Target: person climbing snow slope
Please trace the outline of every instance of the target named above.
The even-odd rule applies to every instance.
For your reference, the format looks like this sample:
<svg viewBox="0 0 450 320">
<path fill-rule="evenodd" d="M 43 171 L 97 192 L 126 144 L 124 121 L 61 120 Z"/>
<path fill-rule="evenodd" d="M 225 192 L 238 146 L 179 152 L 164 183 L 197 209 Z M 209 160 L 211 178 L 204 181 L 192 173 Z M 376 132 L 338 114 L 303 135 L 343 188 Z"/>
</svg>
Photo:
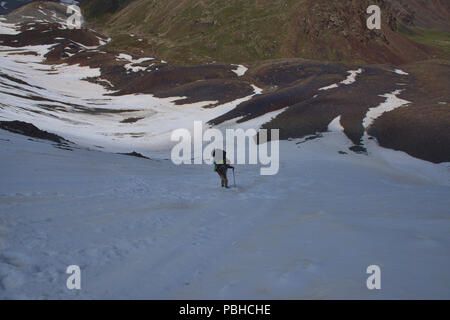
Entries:
<svg viewBox="0 0 450 320">
<path fill-rule="evenodd" d="M 228 169 L 233 169 L 234 172 L 235 168 L 229 164 L 230 162 L 226 157 L 226 152 L 222 150 L 217 149 L 213 151 L 214 163 L 214 171 L 217 172 L 221 179 L 221 186 L 227 188 L 229 188 L 228 183 L 227 173 Z"/>
</svg>

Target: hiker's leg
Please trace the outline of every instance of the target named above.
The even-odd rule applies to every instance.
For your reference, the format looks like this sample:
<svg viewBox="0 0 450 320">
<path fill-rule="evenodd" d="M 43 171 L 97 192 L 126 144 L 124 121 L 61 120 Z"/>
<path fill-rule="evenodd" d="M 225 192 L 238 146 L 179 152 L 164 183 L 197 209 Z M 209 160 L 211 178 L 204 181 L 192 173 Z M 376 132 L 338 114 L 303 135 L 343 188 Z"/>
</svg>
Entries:
<svg viewBox="0 0 450 320">
<path fill-rule="evenodd" d="M 224 174 L 224 179 L 225 187 L 228 188 L 228 184 L 227 173 L 227 169 L 224 169 L 223 176 Z"/>
<path fill-rule="evenodd" d="M 222 187 L 224 187 L 228 188 L 227 170 L 227 168 L 223 165 L 219 167 L 217 171 L 221 177 L 222 183 Z"/>
<path fill-rule="evenodd" d="M 224 187 L 223 175 L 221 174 L 220 170 L 217 170 L 217 172 L 221 180 L 221 186 Z"/>
<path fill-rule="evenodd" d="M 221 180 L 221 186 L 223 187 L 225 186 L 224 179 L 223 170 L 220 169 L 222 168 L 218 168 L 216 172 L 217 172 Z"/>
</svg>

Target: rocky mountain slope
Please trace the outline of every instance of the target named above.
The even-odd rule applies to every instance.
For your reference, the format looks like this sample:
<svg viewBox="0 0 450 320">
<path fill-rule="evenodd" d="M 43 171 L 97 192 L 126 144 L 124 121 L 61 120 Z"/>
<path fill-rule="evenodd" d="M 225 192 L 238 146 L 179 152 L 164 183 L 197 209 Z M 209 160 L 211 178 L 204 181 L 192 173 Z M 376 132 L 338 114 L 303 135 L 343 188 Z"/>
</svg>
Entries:
<svg viewBox="0 0 450 320">
<path fill-rule="evenodd" d="M 180 63 L 197 63 L 209 61 L 236 62 L 249 62 L 269 59 L 298 57 L 317 60 L 374 63 L 406 63 L 431 58 L 447 56 L 445 50 L 424 45 L 409 37 L 398 29 L 399 22 L 406 22 L 405 26 L 448 27 L 448 14 L 450 7 L 448 1 L 424 1 L 403 2 L 376 0 L 345 1 L 339 0 L 280 0 L 226 1 L 212 0 L 208 1 L 188 0 L 180 1 L 138 0 L 108 1 L 109 5 L 105 5 L 103 0 L 82 1 L 82 6 L 87 17 L 95 27 L 116 38 L 112 44 L 115 48 L 131 50 L 135 49 L 142 50 L 128 34 L 135 34 L 145 40 L 145 49 L 148 54 L 161 55 L 172 61 Z M 378 4 L 382 9 L 382 30 L 369 31 L 366 26 L 367 15 L 366 10 L 372 4 Z"/>
</svg>

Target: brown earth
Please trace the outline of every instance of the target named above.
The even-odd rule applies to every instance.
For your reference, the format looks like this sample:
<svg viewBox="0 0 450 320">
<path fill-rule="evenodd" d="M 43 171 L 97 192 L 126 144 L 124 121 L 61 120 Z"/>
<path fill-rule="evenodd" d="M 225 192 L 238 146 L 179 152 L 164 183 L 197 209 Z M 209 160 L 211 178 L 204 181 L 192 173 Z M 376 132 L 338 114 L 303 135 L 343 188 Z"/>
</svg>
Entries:
<svg viewBox="0 0 450 320">
<path fill-rule="evenodd" d="M 407 107 L 397 109 L 381 116 L 369 130 L 370 134 L 376 137 L 381 146 L 396 150 L 401 150 L 415 157 L 437 163 L 450 161 L 450 93 L 448 84 L 450 77 L 450 62 L 442 61 L 427 61 L 407 66 L 404 69 L 411 73 L 412 80 L 400 98 L 413 102 Z"/>
</svg>

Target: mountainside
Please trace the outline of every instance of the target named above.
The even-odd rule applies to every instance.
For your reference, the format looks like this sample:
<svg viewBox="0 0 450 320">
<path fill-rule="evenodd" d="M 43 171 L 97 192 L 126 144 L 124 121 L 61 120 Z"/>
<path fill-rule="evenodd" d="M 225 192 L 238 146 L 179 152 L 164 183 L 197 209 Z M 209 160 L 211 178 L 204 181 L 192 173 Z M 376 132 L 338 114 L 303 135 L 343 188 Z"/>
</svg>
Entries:
<svg viewBox="0 0 450 320">
<path fill-rule="evenodd" d="M 450 149 L 444 146 L 450 145 L 449 79 L 450 71 L 448 60 L 442 59 L 426 60 L 403 64 L 368 65 L 364 63 L 351 64 L 295 58 L 258 61 L 245 66 L 227 63 L 205 63 L 197 65 L 180 65 L 144 53 L 153 48 L 135 33 L 127 36 L 140 46 L 130 46 L 130 52 L 116 47 L 120 35 L 109 38 L 91 29 L 68 30 L 64 7 L 55 2 L 34 2 L 9 14 L 0 42 L 6 48 L 2 53 L 4 66 L 11 65 L 0 74 L 0 80 L 8 90 L 0 91 L 3 101 L 10 101 L 3 115 L 7 119 L 31 122 L 47 130 L 57 129 L 60 135 L 68 134 L 81 142 L 104 147 L 101 143 L 111 144 L 123 151 L 122 139 L 131 138 L 133 145 L 140 146 L 139 152 L 146 153 L 154 141 L 168 141 L 170 129 L 177 129 L 183 119 L 200 120 L 219 127 L 250 124 L 256 127 L 280 129 L 280 139 L 298 139 L 320 137 L 321 133 L 328 131 L 331 123 L 337 121 L 353 145 L 349 150 L 365 153 L 369 139 L 377 138 L 382 146 L 406 152 L 415 157 L 437 163 L 450 161 Z M 51 100 L 39 90 L 29 94 L 28 85 L 46 89 L 56 76 L 66 77 L 68 72 L 75 71 L 77 66 L 88 67 L 90 71 L 82 71 L 83 79 L 102 86 L 89 88 L 93 95 L 90 99 L 68 87 L 65 93 L 56 92 Z M 384 58 L 394 57 L 381 50 L 367 50 L 371 46 L 389 47 L 378 43 L 377 36 L 384 40 L 384 33 L 356 33 L 348 37 L 360 37 L 366 44 L 359 52 L 367 52 L 366 58 L 377 52 Z M 411 57 L 415 55 L 419 58 L 421 50 L 436 50 L 403 37 L 392 28 L 385 36 L 402 39 L 394 43 L 404 45 Z M 34 75 L 29 80 L 21 66 L 31 63 L 28 55 L 34 55 L 33 61 L 42 61 L 50 66 L 52 71 L 40 76 Z M 104 129 L 95 131 L 96 143 L 86 142 L 76 124 L 87 123 L 94 127 L 99 124 L 99 117 L 105 120 Z M 311 20 L 318 18 L 317 10 L 331 10 L 322 5 L 304 6 Z M 165 128 L 161 130 L 159 117 L 166 114 L 168 109 L 173 113 Z M 130 10 L 142 1 L 133 1 L 118 12 Z M 336 33 L 339 28 L 337 21 L 325 29 Z M 309 32 L 318 39 L 323 37 L 321 29 Z M 10 106 L 16 106 L 26 112 L 10 112 Z M 335 17 L 341 17 L 345 11 L 343 6 Z M 304 43 L 321 43 L 310 40 Z M 14 73 L 7 70 L 22 70 Z"/>
<path fill-rule="evenodd" d="M 178 63 L 195 63 L 212 61 L 231 62 L 249 62 L 277 58 L 287 58 L 298 57 L 318 60 L 375 63 L 406 63 L 431 58 L 448 56 L 448 52 L 416 42 L 398 30 L 398 21 L 410 21 L 409 25 L 426 26 L 448 26 L 448 20 L 442 19 L 449 16 L 450 5 L 448 1 L 435 0 L 427 3 L 415 1 L 410 4 L 379 0 L 374 1 L 364 0 L 357 1 L 327 0 L 256 0 L 248 1 L 238 0 L 228 1 L 212 0 L 208 1 L 190 0 L 180 1 L 176 0 L 162 1 L 157 0 L 111 1 L 108 6 L 103 6 L 104 0 L 82 1 L 82 6 L 88 19 L 97 28 L 116 39 L 110 45 L 115 48 L 131 50 L 142 50 L 128 34 L 135 34 L 145 41 L 146 53 L 159 55 Z M 382 27 L 380 31 L 367 29 L 366 21 L 369 16 L 366 12 L 368 5 L 378 4 L 382 9 Z"/>
</svg>

